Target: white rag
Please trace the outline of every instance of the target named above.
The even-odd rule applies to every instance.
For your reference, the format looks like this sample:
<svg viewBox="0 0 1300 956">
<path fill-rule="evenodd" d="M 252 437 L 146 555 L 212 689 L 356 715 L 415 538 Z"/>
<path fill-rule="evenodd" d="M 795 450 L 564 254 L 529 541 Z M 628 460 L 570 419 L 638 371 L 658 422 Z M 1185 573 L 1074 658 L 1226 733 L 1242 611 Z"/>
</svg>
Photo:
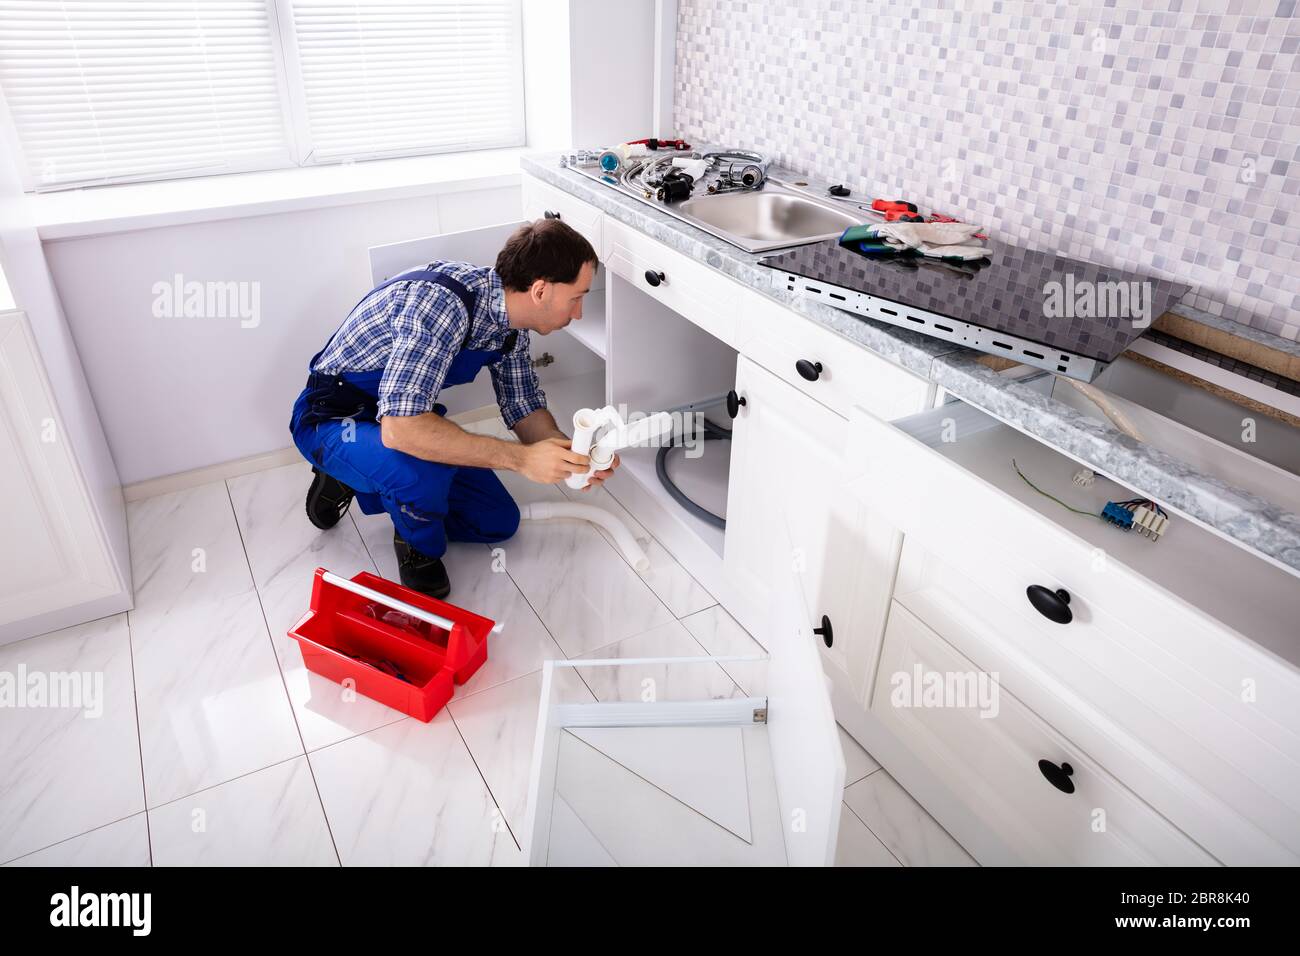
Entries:
<svg viewBox="0 0 1300 956">
<path fill-rule="evenodd" d="M 876 236 L 897 247 L 914 249 L 924 255 L 939 258 L 959 258 L 965 260 L 982 258 L 988 255 L 987 247 L 973 240 L 975 234 L 982 232 L 982 227 L 973 224 L 956 222 L 916 223 L 902 221 L 873 224 L 873 229 Z"/>
</svg>

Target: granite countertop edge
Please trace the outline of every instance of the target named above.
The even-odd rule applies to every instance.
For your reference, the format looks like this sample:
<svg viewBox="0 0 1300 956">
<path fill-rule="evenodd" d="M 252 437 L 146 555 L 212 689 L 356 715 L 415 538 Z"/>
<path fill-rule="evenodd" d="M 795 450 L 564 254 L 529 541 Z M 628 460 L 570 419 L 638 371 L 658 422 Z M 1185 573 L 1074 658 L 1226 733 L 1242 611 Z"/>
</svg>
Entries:
<svg viewBox="0 0 1300 956">
<path fill-rule="evenodd" d="M 770 270 L 757 263 L 763 255 L 749 254 L 635 199 L 604 188 L 587 177 L 559 166 L 559 152 L 522 157 L 522 170 L 593 205 L 619 221 L 707 265 L 901 367 L 940 386 L 952 394 L 1125 485 L 1130 486 L 1212 528 L 1244 548 L 1257 553 L 1295 573 L 1300 573 L 1300 517 L 1258 496 L 1220 480 L 1032 388 L 1027 382 L 1006 379 L 978 361 L 979 353 L 903 329 L 875 322 L 773 287 Z M 1179 306 L 1172 310 L 1190 319 L 1221 327 L 1226 321 L 1195 308 Z"/>
</svg>

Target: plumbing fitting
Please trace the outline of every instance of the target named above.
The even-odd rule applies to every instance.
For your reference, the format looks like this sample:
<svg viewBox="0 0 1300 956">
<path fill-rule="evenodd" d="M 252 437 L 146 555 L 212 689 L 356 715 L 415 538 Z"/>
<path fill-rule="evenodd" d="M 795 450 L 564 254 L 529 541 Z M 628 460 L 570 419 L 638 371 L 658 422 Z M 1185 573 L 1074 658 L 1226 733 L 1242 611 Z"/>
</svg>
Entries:
<svg viewBox="0 0 1300 956">
<path fill-rule="evenodd" d="M 586 487 L 592 475 L 611 466 L 616 452 L 622 448 L 647 444 L 673 431 L 673 418 L 668 412 L 661 412 L 629 423 L 625 422 L 614 407 L 608 406 L 600 409 L 583 408 L 575 412 L 571 449 L 590 458 L 590 466 L 586 474 L 573 474 L 565 481 L 569 488 L 578 489 Z"/>
</svg>

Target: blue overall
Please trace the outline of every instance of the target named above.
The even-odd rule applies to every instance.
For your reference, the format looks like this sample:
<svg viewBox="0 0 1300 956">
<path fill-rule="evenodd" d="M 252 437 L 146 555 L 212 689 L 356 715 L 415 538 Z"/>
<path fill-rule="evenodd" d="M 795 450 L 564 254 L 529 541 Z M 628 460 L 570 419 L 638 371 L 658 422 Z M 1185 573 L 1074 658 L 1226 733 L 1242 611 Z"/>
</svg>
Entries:
<svg viewBox="0 0 1300 956">
<path fill-rule="evenodd" d="M 489 469 L 449 465 L 421 459 L 383 445 L 377 420 L 378 392 L 383 370 L 331 374 L 311 371 L 324 349 L 311 359 L 307 384 L 295 403 L 290 426 L 297 449 L 321 471 L 355 490 L 357 503 L 365 514 L 388 512 L 400 537 L 425 556 L 442 557 L 448 541 L 499 542 L 515 534 L 520 518 L 519 509 L 497 476 Z M 469 330 L 443 381 L 443 388 L 471 382 L 484 366 L 498 362 L 511 347 L 510 336 L 502 350 L 469 350 Z M 438 284 L 457 295 L 466 306 L 472 327 L 476 297 L 456 279 L 435 271 L 415 270 L 386 281 L 362 299 L 398 281 L 422 280 Z M 446 407 L 435 403 L 434 412 L 443 416 Z"/>
</svg>

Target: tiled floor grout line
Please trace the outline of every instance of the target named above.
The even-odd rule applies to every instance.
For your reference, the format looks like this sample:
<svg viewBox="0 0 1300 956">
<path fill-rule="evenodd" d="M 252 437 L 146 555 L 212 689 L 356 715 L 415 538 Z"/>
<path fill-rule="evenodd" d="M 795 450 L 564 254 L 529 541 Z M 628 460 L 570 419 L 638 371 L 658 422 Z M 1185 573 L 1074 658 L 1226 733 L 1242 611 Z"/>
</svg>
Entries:
<svg viewBox="0 0 1300 956">
<path fill-rule="evenodd" d="M 128 649 L 131 664 L 133 709 L 135 714 L 135 723 L 137 735 L 137 747 L 140 758 L 140 766 L 143 810 L 145 814 L 146 834 L 150 865 L 153 866 L 151 827 L 148 815 L 148 802 L 147 781 L 140 723 L 138 696 L 138 689 L 135 676 L 132 618 L 134 613 L 128 610 L 125 622 L 127 627 Z"/>
<path fill-rule="evenodd" d="M 498 813 L 517 849 L 522 853 L 522 846 L 503 810 L 500 802 L 481 769 L 472 749 L 465 738 L 454 715 L 448 705 L 447 710 L 448 716 L 474 766 Z M 529 809 L 525 806 L 525 817 Z"/>
<path fill-rule="evenodd" d="M 50 844 L 28 851 L 20 855 L 0 862 L 0 867 L 6 867 L 35 854 L 40 853 L 131 819 L 142 814 L 146 817 L 146 826 L 148 825 L 147 816 L 147 810 L 141 810 L 94 827 L 90 829 L 67 837 Z M 150 848 L 150 866 L 152 866 L 152 853 Z"/>
<path fill-rule="evenodd" d="M 848 803 L 842 800 L 842 804 L 868 831 L 895 860 L 903 867 L 907 866 L 878 835 L 874 833 L 869 824 L 858 815 Z M 879 767 L 862 778 L 863 781 L 883 768 Z"/>
<path fill-rule="evenodd" d="M 253 569 L 238 517 L 228 479 L 223 479 L 222 483 L 227 495 L 236 529 L 249 573 L 258 601 L 259 613 L 262 618 L 272 654 L 277 666 L 291 715 L 303 749 L 302 755 L 307 765 L 322 813 L 339 866 L 342 866 L 341 857 L 308 753 L 298 718 L 275 644 L 275 638 L 270 627 L 262 597 L 261 589 Z"/>
<path fill-rule="evenodd" d="M 235 782 L 242 780 L 270 769 L 284 765 L 301 758 L 305 758 L 307 754 L 293 754 L 293 755 L 258 768 L 241 773 L 235 776 L 201 788 L 185 795 L 171 799 L 147 809 L 146 813 L 156 811 L 180 802 L 188 800 L 200 794 L 211 791 Z"/>
<path fill-rule="evenodd" d="M 346 517 L 351 521 L 353 526 L 357 533 L 360 543 L 377 575 L 379 573 L 378 564 L 373 554 L 370 550 L 360 526 L 349 508 Z"/>
</svg>

